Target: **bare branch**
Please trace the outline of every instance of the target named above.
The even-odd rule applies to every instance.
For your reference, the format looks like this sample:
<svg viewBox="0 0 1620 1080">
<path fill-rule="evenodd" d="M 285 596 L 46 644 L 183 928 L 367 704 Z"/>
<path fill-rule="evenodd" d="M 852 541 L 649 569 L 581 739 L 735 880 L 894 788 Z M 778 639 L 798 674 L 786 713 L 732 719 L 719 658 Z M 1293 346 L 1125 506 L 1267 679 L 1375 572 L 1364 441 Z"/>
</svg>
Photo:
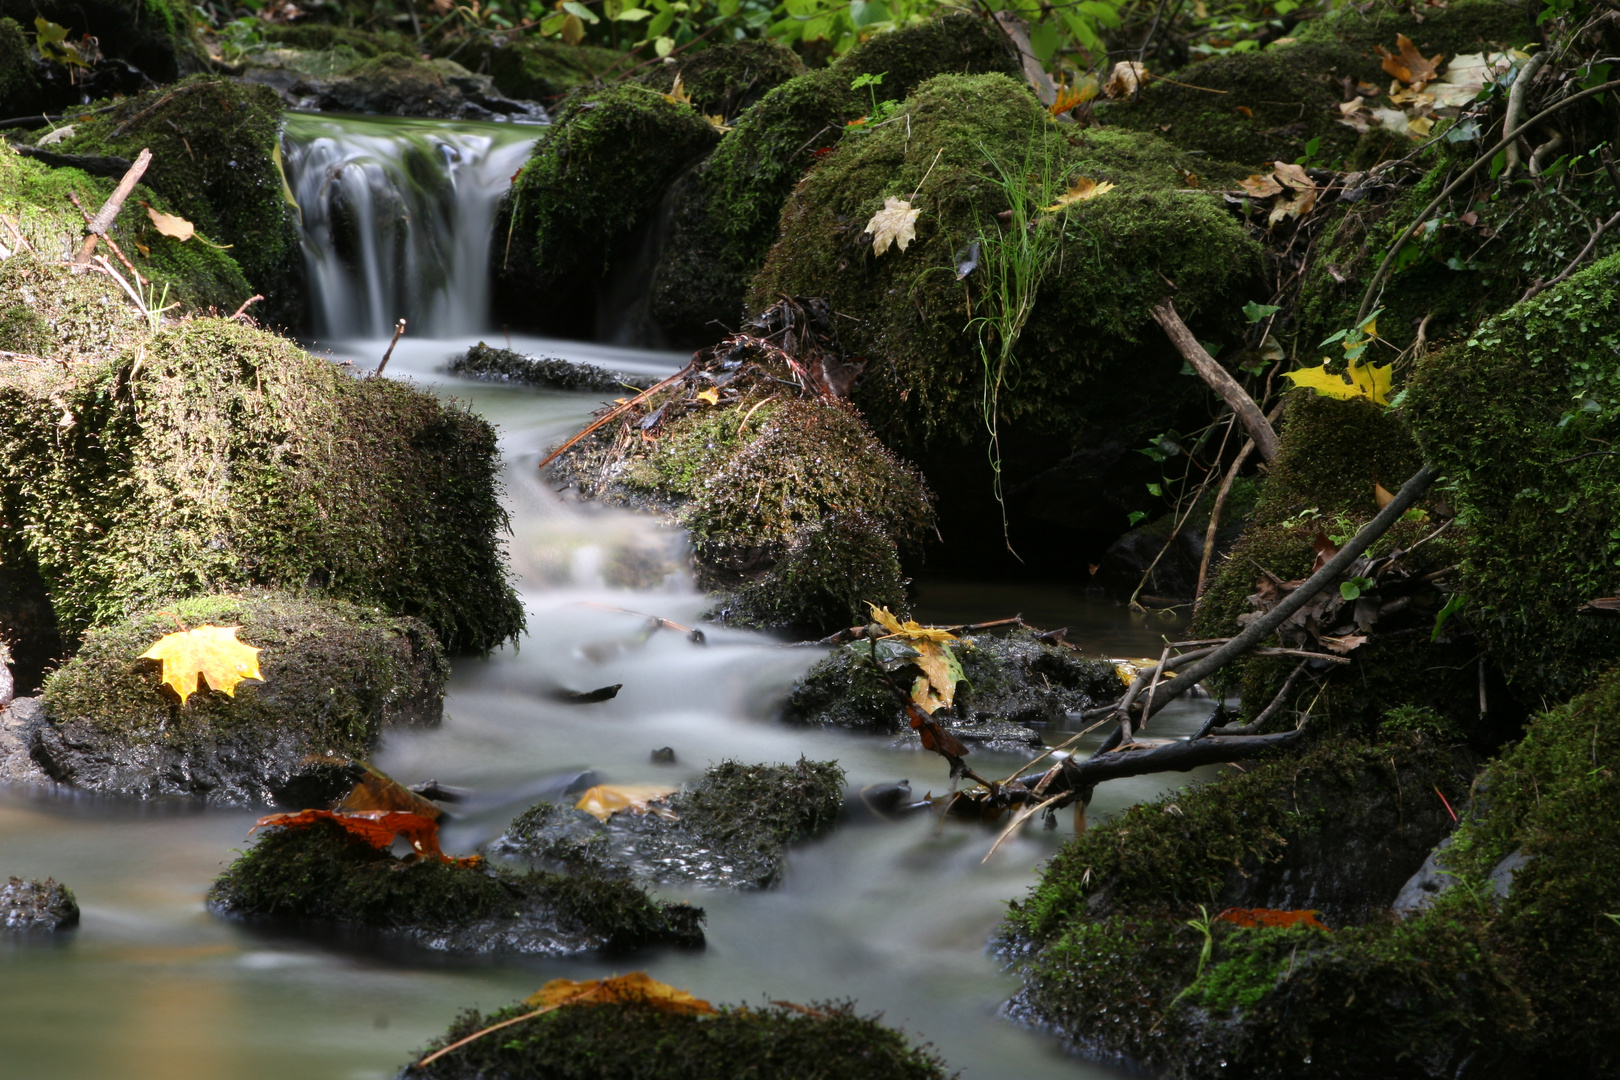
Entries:
<svg viewBox="0 0 1620 1080">
<path fill-rule="evenodd" d="M 1255 402 L 1236 380 L 1203 348 L 1176 312 L 1172 300 L 1167 297 L 1152 308 L 1152 314 L 1181 354 L 1208 385 L 1218 393 L 1232 410 L 1266 461 L 1274 460 L 1278 450 L 1278 439 L 1272 426 Z"/>
</svg>

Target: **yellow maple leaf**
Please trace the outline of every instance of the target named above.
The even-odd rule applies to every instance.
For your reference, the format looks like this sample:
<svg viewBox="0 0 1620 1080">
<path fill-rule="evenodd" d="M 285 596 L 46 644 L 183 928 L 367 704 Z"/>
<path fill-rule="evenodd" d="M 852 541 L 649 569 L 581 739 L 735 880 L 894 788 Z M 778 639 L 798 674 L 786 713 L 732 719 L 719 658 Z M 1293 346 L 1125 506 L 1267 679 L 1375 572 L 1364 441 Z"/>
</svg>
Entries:
<svg viewBox="0 0 1620 1080">
<path fill-rule="evenodd" d="M 940 642 L 925 640 L 912 643 L 919 655 L 913 662 L 925 673 L 913 683 L 911 697 L 913 702 L 929 713 L 953 706 L 956 685 L 965 677 L 959 662 L 950 649 Z"/>
<path fill-rule="evenodd" d="M 868 602 L 873 620 L 889 631 L 889 635 L 901 637 L 911 641 L 941 642 L 958 640 L 956 636 L 946 629 L 925 627 L 910 619 L 903 623 L 885 607 L 879 607 Z"/>
<path fill-rule="evenodd" d="M 1052 205 L 1041 208 L 1043 212 L 1053 212 L 1073 203 L 1087 201 L 1107 193 L 1117 186 L 1111 182 L 1100 182 L 1084 176 L 1079 176 L 1074 179 L 1065 193 L 1059 196 Z"/>
<path fill-rule="evenodd" d="M 1308 387 L 1319 395 L 1345 400 L 1363 396 L 1379 405 L 1389 405 L 1388 395 L 1392 387 L 1393 364 L 1380 366 L 1364 363 L 1352 363 L 1344 376 L 1328 373 L 1325 363 L 1321 366 L 1284 373 L 1298 387 Z"/>
<path fill-rule="evenodd" d="M 677 816 L 666 807 L 655 805 L 674 792 L 667 786 L 639 784 L 621 785 L 597 785 L 586 790 L 576 804 L 576 809 L 582 810 L 605 822 L 614 814 L 623 811 L 639 814 L 652 813 L 669 820 L 678 820 Z"/>
<path fill-rule="evenodd" d="M 724 117 L 719 114 L 702 114 L 704 120 L 716 131 L 723 134 L 732 130 L 732 127 L 724 122 Z"/>
<path fill-rule="evenodd" d="M 696 394 L 694 398 L 705 402 L 710 405 L 718 405 L 719 399 L 719 392 L 717 388 L 710 388 Z"/>
<path fill-rule="evenodd" d="M 886 197 L 884 207 L 870 219 L 865 232 L 873 237 L 874 256 L 880 256 L 893 244 L 897 245 L 900 251 L 904 252 L 915 237 L 915 222 L 920 212 L 909 201 L 892 197 Z"/>
<path fill-rule="evenodd" d="M 235 686 L 244 679 L 262 680 L 256 654 L 262 650 L 240 642 L 235 635 L 239 626 L 221 627 L 207 625 L 165 636 L 139 657 L 162 662 L 162 681 L 178 694 L 183 705 L 191 694 L 197 692 L 199 676 L 206 680 L 208 688 L 234 697 Z"/>
<path fill-rule="evenodd" d="M 1411 40 L 1403 34 L 1397 34 L 1396 42 L 1399 53 L 1393 54 L 1381 45 L 1376 45 L 1375 50 L 1382 59 L 1381 66 L 1386 73 L 1418 90 L 1437 77 L 1439 66 L 1443 59 L 1443 54 L 1438 53 L 1431 58 L 1424 57 Z"/>
<path fill-rule="evenodd" d="M 558 1007 L 568 1005 L 643 1004 L 661 1012 L 692 1014 L 712 1014 L 716 1011 L 710 1003 L 685 991 L 654 979 L 644 972 L 633 972 L 625 975 L 596 980 L 577 981 L 561 978 L 550 981 L 526 1000 L 526 1004 L 542 1008 Z"/>
</svg>

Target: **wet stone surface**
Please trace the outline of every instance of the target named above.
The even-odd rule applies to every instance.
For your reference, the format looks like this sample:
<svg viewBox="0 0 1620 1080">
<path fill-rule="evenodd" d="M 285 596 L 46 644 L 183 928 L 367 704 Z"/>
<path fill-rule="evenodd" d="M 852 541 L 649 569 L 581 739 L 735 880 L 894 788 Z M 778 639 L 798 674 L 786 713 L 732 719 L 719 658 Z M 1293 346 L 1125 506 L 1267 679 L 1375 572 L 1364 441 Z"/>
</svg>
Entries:
<svg viewBox="0 0 1620 1080">
<path fill-rule="evenodd" d="M 7 930 L 28 931 L 52 931 L 68 929 L 78 925 L 80 917 L 79 907 L 71 890 L 50 878 L 42 881 L 12 877 L 0 890 L 0 926 Z"/>
</svg>

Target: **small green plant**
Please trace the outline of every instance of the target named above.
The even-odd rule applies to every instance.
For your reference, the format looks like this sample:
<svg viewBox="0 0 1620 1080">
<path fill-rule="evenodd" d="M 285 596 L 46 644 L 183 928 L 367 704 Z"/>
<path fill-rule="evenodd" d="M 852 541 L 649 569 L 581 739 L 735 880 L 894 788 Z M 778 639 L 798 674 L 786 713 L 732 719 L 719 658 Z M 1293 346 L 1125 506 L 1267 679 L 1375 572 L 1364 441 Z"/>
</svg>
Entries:
<svg viewBox="0 0 1620 1080">
<path fill-rule="evenodd" d="M 850 134 L 860 134 L 869 132 L 880 126 L 893 120 L 901 105 L 899 101 L 889 99 L 879 102 L 874 88 L 882 83 L 885 73 L 863 73 L 855 78 L 849 86 L 852 91 L 864 88 L 868 89 L 870 100 L 870 108 L 868 114 L 846 124 L 846 132 Z"/>
</svg>

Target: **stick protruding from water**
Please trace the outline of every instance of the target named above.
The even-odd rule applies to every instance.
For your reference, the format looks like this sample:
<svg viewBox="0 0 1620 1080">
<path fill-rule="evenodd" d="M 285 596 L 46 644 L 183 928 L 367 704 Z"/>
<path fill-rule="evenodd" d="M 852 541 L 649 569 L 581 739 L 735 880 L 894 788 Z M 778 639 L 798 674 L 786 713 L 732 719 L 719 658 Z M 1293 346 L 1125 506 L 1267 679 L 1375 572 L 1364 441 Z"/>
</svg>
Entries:
<svg viewBox="0 0 1620 1080">
<path fill-rule="evenodd" d="M 372 374 L 373 378 L 381 376 L 391 356 L 398 341 L 405 331 L 407 320 L 401 317 L 397 322 L 394 331 L 393 337 L 378 366 Z"/>
</svg>

